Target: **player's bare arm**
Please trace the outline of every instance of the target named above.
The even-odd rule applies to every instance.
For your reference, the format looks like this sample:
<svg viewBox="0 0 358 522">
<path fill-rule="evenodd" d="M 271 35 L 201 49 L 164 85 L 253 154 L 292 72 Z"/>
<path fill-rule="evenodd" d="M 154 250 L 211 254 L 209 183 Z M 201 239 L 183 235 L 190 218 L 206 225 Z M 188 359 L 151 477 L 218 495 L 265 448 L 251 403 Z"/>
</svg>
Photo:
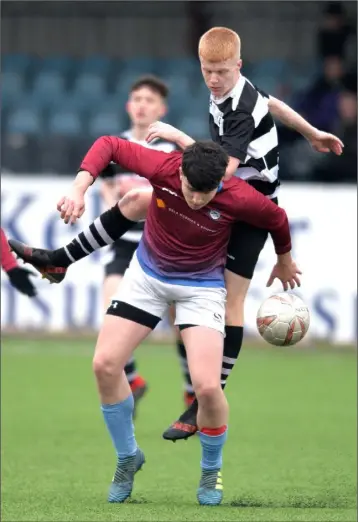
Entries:
<svg viewBox="0 0 358 522">
<path fill-rule="evenodd" d="M 158 121 L 149 125 L 148 132 L 146 139 L 147 142 L 150 143 L 154 140 L 160 138 L 174 143 L 183 150 L 187 147 L 194 143 L 195 140 L 186 134 L 182 131 L 171 125 L 160 121 Z"/>
<path fill-rule="evenodd" d="M 167 124 L 163 122 L 157 121 L 149 126 L 148 134 L 146 140 L 149 143 L 156 139 L 160 138 L 174 143 L 183 150 L 189 146 L 194 143 L 195 140 L 182 131 L 178 129 L 171 125 Z M 229 162 L 224 179 L 228 179 L 234 174 L 238 167 L 240 162 L 238 158 L 230 157 Z"/>
<path fill-rule="evenodd" d="M 153 175 L 162 163 L 167 161 L 172 154 L 159 151 L 154 151 L 127 141 L 117 137 L 105 136 L 98 139 L 91 147 L 81 165 L 81 169 L 77 175 L 69 191 L 69 195 L 61 198 L 57 205 L 57 209 L 65 223 L 75 223 L 78 218 L 82 216 L 85 210 L 85 194 L 94 181 L 108 164 L 112 161 L 131 171 L 136 172 L 141 176 L 148 179 Z"/>
<path fill-rule="evenodd" d="M 69 223 L 73 224 L 82 216 L 85 210 L 85 194 L 94 181 L 94 179 L 89 172 L 81 171 L 77 175 L 69 191 L 68 195 L 61 198 L 57 204 L 57 209 L 60 213 L 61 217 L 67 225 Z"/>
<path fill-rule="evenodd" d="M 270 95 L 268 105 L 271 114 L 283 124 L 295 130 L 307 139 L 314 150 L 325 153 L 332 152 L 337 155 L 342 155 L 344 145 L 340 139 L 332 134 L 319 130 L 311 125 L 301 116 L 284 102 Z"/>
</svg>

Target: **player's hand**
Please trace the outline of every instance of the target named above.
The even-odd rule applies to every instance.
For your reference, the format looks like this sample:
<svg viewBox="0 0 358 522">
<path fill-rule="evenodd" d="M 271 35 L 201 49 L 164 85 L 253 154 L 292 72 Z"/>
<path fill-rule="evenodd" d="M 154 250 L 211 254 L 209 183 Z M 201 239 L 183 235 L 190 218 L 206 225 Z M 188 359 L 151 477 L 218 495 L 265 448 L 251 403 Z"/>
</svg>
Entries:
<svg viewBox="0 0 358 522">
<path fill-rule="evenodd" d="M 279 259 L 273 269 L 269 278 L 266 286 L 269 288 L 277 277 L 282 283 L 284 291 L 287 291 L 289 287 L 292 289 L 301 285 L 299 275 L 303 274 L 298 268 L 295 262 L 289 257 L 282 256 L 282 260 Z"/>
<path fill-rule="evenodd" d="M 309 141 L 313 149 L 319 152 L 325 153 L 332 152 L 338 156 L 342 154 L 344 145 L 342 141 L 337 137 L 332 134 L 322 131 L 317 130 L 312 137 L 309 137 Z"/>
<path fill-rule="evenodd" d="M 148 134 L 146 138 L 147 144 L 158 138 L 171 142 L 176 143 L 179 138 L 181 134 L 181 131 L 171 125 L 163 122 L 158 121 L 151 124 L 148 129 Z"/>
<path fill-rule="evenodd" d="M 35 276 L 36 274 L 24 268 L 17 266 L 7 272 L 10 282 L 18 291 L 30 297 L 36 296 L 37 292 L 35 287 L 30 280 L 30 276 Z"/>
<path fill-rule="evenodd" d="M 60 213 L 61 219 L 63 219 L 66 225 L 67 223 L 73 224 L 76 223 L 77 219 L 81 217 L 85 210 L 85 204 L 84 191 L 77 187 L 73 187 L 71 190 L 69 195 L 61 198 L 57 204 L 57 209 Z"/>
</svg>

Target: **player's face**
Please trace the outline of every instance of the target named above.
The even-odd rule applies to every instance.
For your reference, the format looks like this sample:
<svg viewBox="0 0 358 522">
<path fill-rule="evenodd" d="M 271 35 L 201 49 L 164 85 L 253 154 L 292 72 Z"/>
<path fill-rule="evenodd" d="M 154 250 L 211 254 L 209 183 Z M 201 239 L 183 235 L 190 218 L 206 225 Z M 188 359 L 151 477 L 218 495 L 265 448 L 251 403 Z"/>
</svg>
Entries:
<svg viewBox="0 0 358 522">
<path fill-rule="evenodd" d="M 211 93 L 217 98 L 223 97 L 233 89 L 239 79 L 242 62 L 240 59 L 234 58 L 220 62 L 211 62 L 200 57 L 201 67 L 204 80 Z"/>
<path fill-rule="evenodd" d="M 127 111 L 132 124 L 141 127 L 147 127 L 154 122 L 163 118 L 166 113 L 166 104 L 160 94 L 147 87 L 143 86 L 131 93 L 127 105 Z"/>
<path fill-rule="evenodd" d="M 194 210 L 199 210 L 210 202 L 215 196 L 217 192 L 217 188 L 207 193 L 199 192 L 192 188 L 184 174 L 181 172 L 180 176 L 181 182 L 181 186 L 182 192 L 187 203 L 190 208 Z"/>
</svg>

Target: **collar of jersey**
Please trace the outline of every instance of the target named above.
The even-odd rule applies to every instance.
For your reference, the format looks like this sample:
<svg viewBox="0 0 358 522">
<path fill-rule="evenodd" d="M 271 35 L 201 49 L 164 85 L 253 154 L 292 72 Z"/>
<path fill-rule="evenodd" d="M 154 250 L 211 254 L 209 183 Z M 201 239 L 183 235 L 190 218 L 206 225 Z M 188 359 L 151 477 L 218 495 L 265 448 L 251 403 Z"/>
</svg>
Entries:
<svg viewBox="0 0 358 522">
<path fill-rule="evenodd" d="M 147 144 L 146 140 L 138 140 L 134 138 L 131 130 L 128 130 L 122 133 L 123 138 L 124 137 L 129 141 L 143 146 L 148 147 L 148 142 Z M 157 141 L 156 139 L 155 141 Z"/>
</svg>

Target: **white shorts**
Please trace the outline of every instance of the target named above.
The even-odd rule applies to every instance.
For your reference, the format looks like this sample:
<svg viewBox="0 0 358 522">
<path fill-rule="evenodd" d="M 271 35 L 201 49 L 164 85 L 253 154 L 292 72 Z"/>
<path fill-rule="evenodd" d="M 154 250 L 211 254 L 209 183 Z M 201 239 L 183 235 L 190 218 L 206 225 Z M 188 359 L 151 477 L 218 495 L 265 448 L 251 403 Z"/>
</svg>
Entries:
<svg viewBox="0 0 358 522">
<path fill-rule="evenodd" d="M 163 318 L 169 306 L 175 304 L 176 314 L 175 324 L 179 326 L 187 324 L 212 328 L 224 334 L 225 326 L 225 312 L 226 288 L 212 288 L 193 286 L 185 286 L 163 282 L 146 274 L 141 267 L 135 253 L 129 266 L 125 273 L 117 291 L 114 295 L 108 313 L 116 315 L 116 308 L 119 312 L 118 316 L 122 316 L 119 305 L 122 301 L 159 319 Z"/>
</svg>

